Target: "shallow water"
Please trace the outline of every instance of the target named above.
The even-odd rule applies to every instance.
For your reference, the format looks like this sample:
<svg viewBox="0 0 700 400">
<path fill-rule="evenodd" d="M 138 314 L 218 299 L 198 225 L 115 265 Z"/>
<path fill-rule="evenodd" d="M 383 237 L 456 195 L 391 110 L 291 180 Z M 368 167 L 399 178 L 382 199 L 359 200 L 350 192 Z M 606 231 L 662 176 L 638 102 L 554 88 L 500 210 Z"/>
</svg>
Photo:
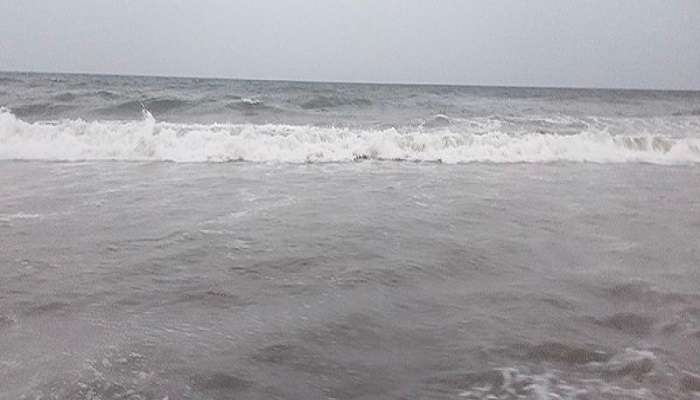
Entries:
<svg viewBox="0 0 700 400">
<path fill-rule="evenodd" d="M 108 398 L 136 396 L 143 398 L 418 398 L 518 398 L 556 398 L 674 398 L 691 393 L 682 389 L 683 371 L 697 372 L 700 334 L 699 255 L 700 210 L 698 206 L 700 174 L 696 168 L 641 165 L 604 166 L 571 164 L 535 165 L 419 165 L 382 162 L 324 165 L 2 162 L 0 201 L 2 334 L 0 341 L 2 398 Z"/>
<path fill-rule="evenodd" d="M 97 131 L 70 131 L 79 122 L 64 115 L 46 123 L 19 116 L 11 105 L 0 128 L 0 154 L 9 159 L 0 164 L 0 399 L 459 399 L 694 399 L 700 394 L 700 170 L 693 159 L 671 159 L 664 150 L 624 148 L 638 156 L 590 163 L 560 158 L 526 162 L 503 161 L 446 163 L 379 160 L 373 157 L 299 163 L 273 159 L 262 162 L 164 162 L 160 157 L 95 157 L 89 155 L 142 154 L 126 140 L 115 154 L 102 139 L 64 158 Z M 697 138 L 690 127 L 681 135 L 673 130 L 696 117 L 666 115 L 667 126 L 648 115 L 636 123 L 656 126 L 666 138 Z M 426 135 L 460 134 L 461 125 L 415 128 L 401 121 L 394 130 L 418 129 Z M 114 127 L 150 123 L 138 114 L 133 121 L 95 120 L 96 128 L 114 136 Z M 303 131 L 341 114 L 329 110 L 330 116 L 305 115 L 305 123 L 288 125 Z M 643 108 L 659 111 L 671 95 L 650 93 Z M 356 110 L 352 130 L 366 132 L 369 117 Z M 164 122 L 154 113 L 152 124 L 197 124 L 201 122 Z M 261 125 L 232 116 L 231 124 Z M 158 133 L 147 129 L 140 135 L 157 141 Z M 37 145 L 47 145 L 42 152 L 26 153 Z M 620 106 L 632 114 L 636 106 Z"/>
</svg>

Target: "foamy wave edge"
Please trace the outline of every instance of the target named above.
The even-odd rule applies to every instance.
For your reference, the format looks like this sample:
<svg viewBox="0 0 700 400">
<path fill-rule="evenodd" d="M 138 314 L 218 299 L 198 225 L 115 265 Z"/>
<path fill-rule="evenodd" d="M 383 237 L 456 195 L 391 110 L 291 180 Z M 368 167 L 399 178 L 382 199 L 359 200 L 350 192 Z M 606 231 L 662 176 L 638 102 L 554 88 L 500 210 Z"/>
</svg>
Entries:
<svg viewBox="0 0 700 400">
<path fill-rule="evenodd" d="M 395 129 L 367 130 L 344 128 L 265 124 L 177 124 L 157 121 L 146 110 L 141 121 L 98 121 L 68 120 L 30 123 L 20 120 L 7 110 L 0 108 L 0 160 L 44 160 L 67 161 L 102 160 L 195 162 L 223 162 L 234 161 L 299 163 L 318 162 L 347 162 L 367 159 L 456 163 L 482 162 L 503 163 L 579 162 L 608 163 L 638 162 L 669 165 L 700 163 L 700 138 L 674 138 L 648 135 L 632 136 L 611 135 L 605 132 L 583 132 L 573 135 L 530 133 L 515 135 L 495 131 L 487 133 L 440 131 L 400 131 Z"/>
</svg>

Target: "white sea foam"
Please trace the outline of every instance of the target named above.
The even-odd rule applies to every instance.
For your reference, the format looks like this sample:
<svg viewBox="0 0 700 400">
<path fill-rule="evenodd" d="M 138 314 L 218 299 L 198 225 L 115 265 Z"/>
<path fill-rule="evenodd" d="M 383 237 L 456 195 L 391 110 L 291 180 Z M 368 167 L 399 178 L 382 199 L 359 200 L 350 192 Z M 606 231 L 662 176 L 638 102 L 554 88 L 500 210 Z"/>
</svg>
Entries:
<svg viewBox="0 0 700 400">
<path fill-rule="evenodd" d="M 0 222 L 8 222 L 14 220 L 25 220 L 38 219 L 42 217 L 42 214 L 32 214 L 20 212 L 18 213 L 10 214 L 4 213 L 0 213 Z"/>
<path fill-rule="evenodd" d="M 264 103 L 260 100 L 248 98 L 243 98 L 239 100 L 241 101 L 239 102 L 250 105 L 259 105 Z"/>
<path fill-rule="evenodd" d="M 450 128 L 434 130 L 360 129 L 270 124 L 176 124 L 156 121 L 147 111 L 141 121 L 97 121 L 69 120 L 28 123 L 17 118 L 7 110 L 0 110 L 0 159 L 40 160 L 164 160 L 183 162 L 221 162 L 237 160 L 259 162 L 342 162 L 363 159 L 434 161 L 449 163 L 484 162 L 504 163 L 527 162 L 554 162 L 558 161 L 608 163 L 637 162 L 661 164 L 687 164 L 700 162 L 700 138 L 643 134 L 639 135 L 616 135 L 603 131 L 584 131 L 571 135 L 532 133 L 513 134 L 498 131 L 476 132 L 463 127 L 461 131 Z"/>
<path fill-rule="evenodd" d="M 543 371 L 525 367 L 509 367 L 493 371 L 499 372 L 502 378 L 498 379 L 496 373 L 484 373 L 472 382 L 465 380 L 466 386 L 459 391 L 455 397 L 470 400 L 513 400 L 517 399 L 538 400 L 569 399 L 573 400 L 586 398 L 597 399 L 653 399 L 657 398 L 650 389 L 639 384 L 632 384 L 624 380 L 606 379 L 596 375 L 583 375 L 573 372 L 565 372 L 550 368 Z"/>
</svg>

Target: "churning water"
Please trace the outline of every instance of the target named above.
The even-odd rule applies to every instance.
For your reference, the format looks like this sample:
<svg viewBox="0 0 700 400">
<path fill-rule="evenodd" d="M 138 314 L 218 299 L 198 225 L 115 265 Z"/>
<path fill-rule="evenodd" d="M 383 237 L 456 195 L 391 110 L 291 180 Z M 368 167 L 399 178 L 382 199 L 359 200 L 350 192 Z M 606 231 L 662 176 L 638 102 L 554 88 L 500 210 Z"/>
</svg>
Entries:
<svg viewBox="0 0 700 400">
<path fill-rule="evenodd" d="M 672 92 L 337 84 L 4 73 L 0 75 L 0 321 L 0 399 L 669 399 L 698 398 L 700 383 L 700 93 Z"/>
</svg>

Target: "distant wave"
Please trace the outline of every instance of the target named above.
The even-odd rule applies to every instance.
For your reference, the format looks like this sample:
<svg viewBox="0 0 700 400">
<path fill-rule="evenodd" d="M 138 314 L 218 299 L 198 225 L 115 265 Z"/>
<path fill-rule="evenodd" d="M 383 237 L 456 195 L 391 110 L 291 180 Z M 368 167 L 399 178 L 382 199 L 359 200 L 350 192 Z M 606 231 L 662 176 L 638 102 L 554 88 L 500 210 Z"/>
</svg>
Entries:
<svg viewBox="0 0 700 400">
<path fill-rule="evenodd" d="M 420 126 L 427 128 L 437 128 L 444 127 L 448 126 L 452 124 L 452 120 L 447 116 L 442 114 L 438 114 L 422 122 Z"/>
<path fill-rule="evenodd" d="M 145 110 L 143 119 L 134 121 L 96 121 L 68 120 L 30 123 L 21 120 L 4 108 L 0 112 L 0 159 L 41 160 L 164 160 L 182 162 L 217 162 L 236 161 L 301 163 L 308 162 L 347 162 L 367 159 L 456 163 L 481 162 L 506 163 L 533 162 L 578 162 L 611 163 L 636 162 L 662 164 L 679 164 L 700 163 L 700 138 L 674 138 L 657 135 L 625 136 L 599 132 L 583 132 L 572 135 L 543 134 L 535 132 L 516 135 L 493 131 L 487 133 L 455 132 L 444 129 L 433 130 L 361 129 L 269 124 L 179 124 L 158 122 Z"/>
<path fill-rule="evenodd" d="M 94 93 L 98 96 L 104 99 L 110 100 L 115 99 L 119 97 L 119 95 L 113 92 L 108 91 L 104 90 L 101 90 Z"/>
<path fill-rule="evenodd" d="M 174 98 L 155 98 L 151 99 L 147 99 L 142 101 L 134 100 L 127 101 L 116 105 L 100 109 L 99 112 L 110 115 L 137 115 L 145 108 L 154 113 L 159 114 L 188 107 L 192 104 L 190 101 Z"/>
<path fill-rule="evenodd" d="M 261 100 L 254 99 L 248 98 L 238 98 L 234 101 L 226 103 L 226 108 L 237 110 L 242 110 L 246 111 L 255 110 L 278 110 L 274 107 L 268 106 Z"/>
<path fill-rule="evenodd" d="M 63 102 L 71 102 L 80 97 L 76 94 L 71 92 L 65 92 L 53 96 L 53 99 L 56 100 Z"/>
<path fill-rule="evenodd" d="M 112 92 L 103 90 L 98 91 L 68 91 L 59 93 L 52 96 L 51 95 L 51 99 L 61 102 L 72 102 L 81 99 L 88 99 L 96 97 L 106 100 L 114 100 L 120 96 Z"/>
<path fill-rule="evenodd" d="M 69 105 L 48 103 L 31 103 L 29 104 L 23 104 L 12 108 L 12 112 L 19 117 L 39 117 L 51 115 L 58 113 L 64 112 L 73 108 L 73 107 Z"/>
<path fill-rule="evenodd" d="M 679 111 L 672 114 L 672 115 L 677 116 L 700 116 L 700 108 L 696 109 L 695 109 L 684 111 Z"/>
<path fill-rule="evenodd" d="M 362 98 L 348 98 L 337 96 L 317 96 L 301 103 L 301 108 L 308 110 L 324 109 L 329 108 L 334 108 L 343 106 L 366 107 L 371 106 L 372 102 L 370 100 Z"/>
</svg>

